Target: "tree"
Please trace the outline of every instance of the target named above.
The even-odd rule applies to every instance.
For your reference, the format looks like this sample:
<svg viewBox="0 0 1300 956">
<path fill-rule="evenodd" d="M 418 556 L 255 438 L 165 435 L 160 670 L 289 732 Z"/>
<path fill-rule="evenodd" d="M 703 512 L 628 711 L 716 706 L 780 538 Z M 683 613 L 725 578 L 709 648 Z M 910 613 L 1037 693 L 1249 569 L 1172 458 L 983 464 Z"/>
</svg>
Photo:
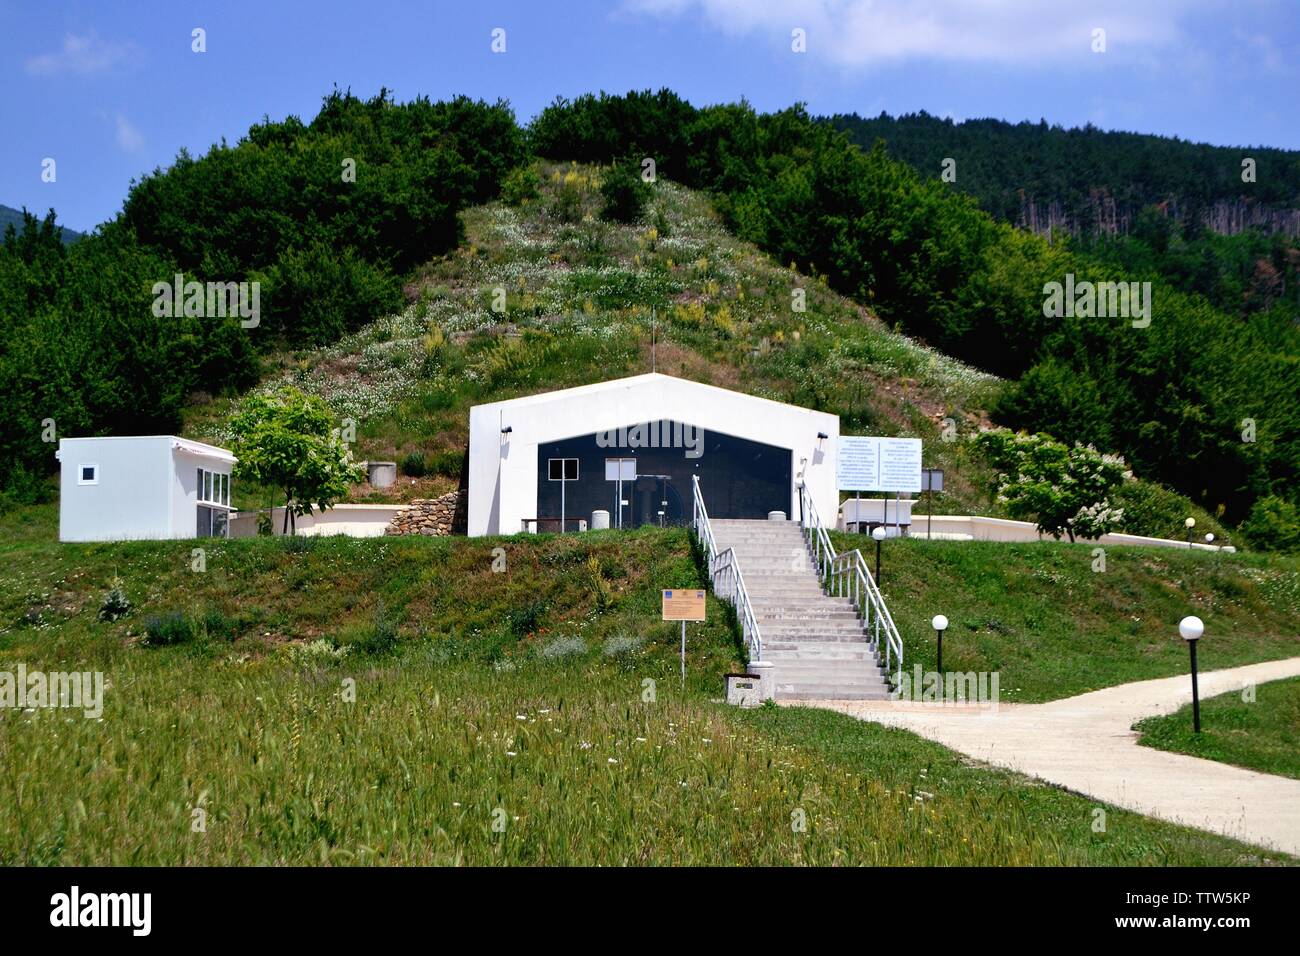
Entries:
<svg viewBox="0 0 1300 956">
<path fill-rule="evenodd" d="M 1012 516 L 1034 520 L 1039 530 L 1058 539 L 1064 534 L 1071 540 L 1097 538 L 1122 524 L 1123 510 L 1112 505 L 1109 496 L 1122 482 L 1131 477 L 1122 458 L 1099 453 L 1094 447 L 1077 444 L 1071 447 L 1043 435 L 1010 432 L 1005 428 L 982 433 L 977 440 L 997 472 L 994 482 L 995 491 Z"/>
<path fill-rule="evenodd" d="M 651 192 L 650 186 L 642 180 L 637 171 L 633 160 L 629 159 L 615 164 L 606 171 L 600 189 L 603 200 L 601 215 L 603 219 L 624 223 L 632 223 L 640 217 Z"/>
<path fill-rule="evenodd" d="M 1241 526 L 1241 530 L 1253 546 L 1262 550 L 1285 552 L 1300 552 L 1300 508 L 1294 503 L 1276 496 L 1265 496 L 1256 503 L 1248 518 Z"/>
<path fill-rule="evenodd" d="M 348 491 L 349 485 L 363 478 L 362 468 L 353 462 L 350 447 L 340 438 L 340 431 L 326 403 L 318 397 L 306 395 L 294 387 L 285 387 L 273 396 L 257 395 L 249 399 L 240 413 L 232 419 L 233 450 L 238 459 L 237 476 L 279 489 L 286 496 L 284 531 L 296 530 L 296 516 L 313 513 L 313 505 L 325 511 Z"/>
</svg>

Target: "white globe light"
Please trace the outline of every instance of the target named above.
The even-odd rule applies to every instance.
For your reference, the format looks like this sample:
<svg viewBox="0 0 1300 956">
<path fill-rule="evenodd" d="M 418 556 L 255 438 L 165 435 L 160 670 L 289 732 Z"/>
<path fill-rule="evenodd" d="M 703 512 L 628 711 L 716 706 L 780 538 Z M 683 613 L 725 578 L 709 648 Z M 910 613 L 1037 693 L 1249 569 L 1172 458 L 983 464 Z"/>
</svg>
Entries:
<svg viewBox="0 0 1300 956">
<path fill-rule="evenodd" d="M 1214 533 L 1207 533 L 1205 537 L 1205 541 L 1212 543 L 1215 539 Z"/>
<path fill-rule="evenodd" d="M 1202 636 L 1204 629 L 1203 623 L 1199 617 L 1193 616 L 1188 616 L 1181 620 L 1179 627 L 1180 636 L 1185 640 L 1192 641 L 1197 640 Z"/>
<path fill-rule="evenodd" d="M 871 533 L 873 538 L 877 541 L 882 541 L 887 537 L 887 532 L 883 526 L 877 526 Z"/>
<path fill-rule="evenodd" d="M 933 628 L 937 631 L 942 631 L 947 629 L 949 622 L 945 615 L 940 614 L 933 617 L 932 622 Z"/>
<path fill-rule="evenodd" d="M 1196 522 L 1194 517 L 1189 517 L 1185 519 L 1185 526 L 1190 529 L 1195 526 Z"/>
</svg>

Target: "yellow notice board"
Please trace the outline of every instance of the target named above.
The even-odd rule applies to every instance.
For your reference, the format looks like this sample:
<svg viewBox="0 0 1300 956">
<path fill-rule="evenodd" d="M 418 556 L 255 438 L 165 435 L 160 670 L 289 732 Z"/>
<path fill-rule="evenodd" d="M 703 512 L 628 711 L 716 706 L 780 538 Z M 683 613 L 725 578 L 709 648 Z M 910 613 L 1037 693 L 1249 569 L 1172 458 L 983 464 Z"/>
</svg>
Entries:
<svg viewBox="0 0 1300 956">
<path fill-rule="evenodd" d="M 664 589 L 662 593 L 662 619 L 666 621 L 706 621 L 705 600 L 705 590 Z"/>
</svg>

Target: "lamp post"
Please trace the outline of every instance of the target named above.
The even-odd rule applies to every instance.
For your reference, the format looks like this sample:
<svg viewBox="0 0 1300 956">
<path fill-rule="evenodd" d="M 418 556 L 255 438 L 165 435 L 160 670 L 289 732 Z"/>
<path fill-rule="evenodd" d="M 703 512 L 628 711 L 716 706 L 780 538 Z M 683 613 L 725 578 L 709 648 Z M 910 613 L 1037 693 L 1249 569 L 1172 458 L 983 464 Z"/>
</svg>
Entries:
<svg viewBox="0 0 1300 956">
<path fill-rule="evenodd" d="M 1206 533 L 1205 538 L 1207 544 L 1212 545 L 1215 539 L 1215 535 L 1212 533 Z"/>
<path fill-rule="evenodd" d="M 1190 549 L 1192 546 L 1192 530 L 1195 526 L 1196 522 L 1194 517 L 1187 517 L 1184 523 L 1187 530 L 1187 541 Z"/>
<path fill-rule="evenodd" d="M 948 627 L 948 619 L 943 614 L 938 614 L 933 617 L 931 622 L 937 636 L 937 669 L 941 674 L 943 670 L 942 665 L 942 638 L 944 630 Z"/>
<path fill-rule="evenodd" d="M 876 549 L 875 576 L 877 585 L 879 588 L 881 575 L 881 555 L 882 543 L 886 536 L 886 529 L 882 526 L 877 526 L 872 532 L 872 536 L 876 543 Z"/>
<path fill-rule="evenodd" d="M 1180 636 L 1188 643 L 1190 654 L 1193 700 L 1194 732 L 1200 733 L 1199 700 L 1197 674 L 1197 643 L 1203 633 L 1204 627 L 1203 623 L 1197 616 L 1189 616 L 1182 619 L 1179 625 Z"/>
</svg>

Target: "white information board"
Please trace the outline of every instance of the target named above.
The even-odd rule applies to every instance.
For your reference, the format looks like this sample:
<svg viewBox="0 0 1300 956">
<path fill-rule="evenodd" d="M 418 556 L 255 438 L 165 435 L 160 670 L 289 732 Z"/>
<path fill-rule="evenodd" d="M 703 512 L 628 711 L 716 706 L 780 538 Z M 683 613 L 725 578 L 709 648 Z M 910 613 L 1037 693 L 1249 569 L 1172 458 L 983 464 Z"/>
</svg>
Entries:
<svg viewBox="0 0 1300 956">
<path fill-rule="evenodd" d="M 838 488 L 843 491 L 870 491 L 919 493 L 922 489 L 922 441 L 914 438 L 864 437 L 840 436 L 838 447 Z"/>
</svg>

